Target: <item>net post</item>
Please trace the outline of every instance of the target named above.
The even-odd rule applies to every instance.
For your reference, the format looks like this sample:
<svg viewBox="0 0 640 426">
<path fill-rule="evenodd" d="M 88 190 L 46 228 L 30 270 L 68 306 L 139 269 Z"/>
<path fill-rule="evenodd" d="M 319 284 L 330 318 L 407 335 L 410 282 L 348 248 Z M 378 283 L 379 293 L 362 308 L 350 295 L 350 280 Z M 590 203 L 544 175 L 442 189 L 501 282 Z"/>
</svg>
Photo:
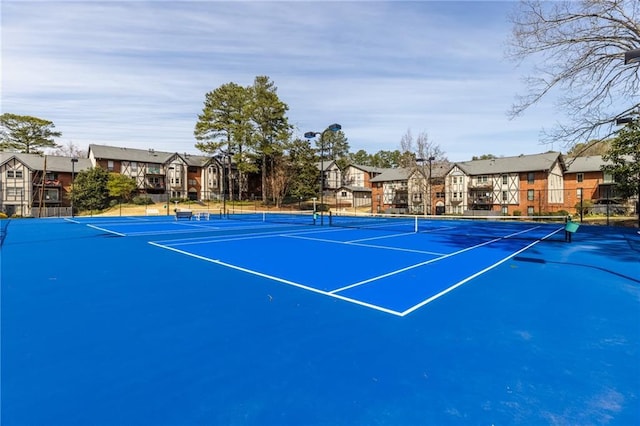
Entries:
<svg viewBox="0 0 640 426">
<path fill-rule="evenodd" d="M 332 226 L 333 224 L 333 214 L 331 210 L 328 213 L 328 222 L 329 226 Z"/>
<path fill-rule="evenodd" d="M 418 225 L 418 216 L 416 216 L 418 215 L 414 216 L 414 232 L 417 233 L 418 233 L 419 230 Z"/>
</svg>

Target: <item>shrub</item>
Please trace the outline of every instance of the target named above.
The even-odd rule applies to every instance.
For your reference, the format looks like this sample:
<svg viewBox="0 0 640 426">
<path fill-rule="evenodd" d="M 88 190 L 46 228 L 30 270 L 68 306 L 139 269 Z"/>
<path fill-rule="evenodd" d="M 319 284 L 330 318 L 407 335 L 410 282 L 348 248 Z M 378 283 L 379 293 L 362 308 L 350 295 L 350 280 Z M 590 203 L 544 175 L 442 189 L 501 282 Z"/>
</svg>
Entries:
<svg viewBox="0 0 640 426">
<path fill-rule="evenodd" d="M 154 204 L 153 200 L 149 197 L 148 196 L 138 195 L 140 196 L 136 196 L 132 199 L 132 203 L 136 205 L 147 205 Z"/>
<path fill-rule="evenodd" d="M 0 212 L 0 219 L 4 219 L 8 218 L 7 214 L 3 213 L 5 212 Z"/>
</svg>

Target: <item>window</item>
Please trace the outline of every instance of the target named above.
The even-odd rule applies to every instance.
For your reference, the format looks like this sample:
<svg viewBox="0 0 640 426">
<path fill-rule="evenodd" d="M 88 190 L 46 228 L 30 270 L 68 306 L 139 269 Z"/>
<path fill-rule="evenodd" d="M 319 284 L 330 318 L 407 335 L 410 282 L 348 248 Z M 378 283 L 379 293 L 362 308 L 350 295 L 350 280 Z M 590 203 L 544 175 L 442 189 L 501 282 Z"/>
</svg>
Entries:
<svg viewBox="0 0 640 426">
<path fill-rule="evenodd" d="M 603 176 L 604 183 L 614 183 L 615 181 L 614 176 L 610 173 L 605 172 Z"/>
<path fill-rule="evenodd" d="M 584 174 L 582 173 L 578 173 L 577 172 L 576 177 L 577 182 L 583 182 L 584 180 Z"/>
<path fill-rule="evenodd" d="M 529 184 L 533 184 L 535 181 L 535 173 L 533 172 L 529 172 L 527 176 L 527 181 Z"/>
<path fill-rule="evenodd" d="M 458 177 L 454 176 L 452 178 L 452 183 L 455 183 L 453 184 L 457 183 L 457 178 Z"/>
<path fill-rule="evenodd" d="M 507 201 L 508 199 L 508 195 L 507 191 L 502 191 L 502 201 Z"/>
<path fill-rule="evenodd" d="M 529 189 L 527 192 L 527 200 L 532 201 L 534 200 L 534 191 L 533 189 Z"/>
<path fill-rule="evenodd" d="M 130 163 L 131 165 L 131 171 L 137 171 L 137 162 L 132 162 Z"/>
<path fill-rule="evenodd" d="M 21 178 L 23 177 L 23 173 L 22 170 L 7 170 L 7 178 Z"/>
<path fill-rule="evenodd" d="M 445 193 L 443 192 L 436 192 L 436 198 L 440 198 L 441 199 L 445 198 Z"/>
<path fill-rule="evenodd" d="M 528 206 L 527 209 L 527 214 L 530 216 L 534 215 L 535 211 L 534 212 L 534 207 L 532 206 Z"/>
<path fill-rule="evenodd" d="M 194 179 L 189 179 L 188 181 L 188 185 L 192 186 L 196 186 L 197 185 L 197 181 Z"/>
<path fill-rule="evenodd" d="M 107 164 L 107 168 L 109 171 L 113 171 L 114 169 L 114 164 L 113 160 L 108 160 Z"/>
<path fill-rule="evenodd" d="M 503 185 L 507 185 L 508 183 L 508 177 L 507 175 L 503 175 L 502 178 L 502 183 Z"/>
<path fill-rule="evenodd" d="M 479 176 L 477 179 L 477 180 L 479 184 L 483 184 L 488 182 L 488 176 Z"/>
<path fill-rule="evenodd" d="M 15 173 L 14 170 L 7 170 L 7 178 L 13 178 L 15 177 Z"/>
<path fill-rule="evenodd" d="M 22 193 L 22 188 L 14 187 L 7 187 L 7 197 L 16 198 L 22 197 L 23 191 Z"/>
<path fill-rule="evenodd" d="M 501 211 L 503 215 L 507 215 L 508 213 L 508 208 L 507 206 L 503 206 L 501 210 Z"/>
<path fill-rule="evenodd" d="M 54 189 L 46 189 L 44 195 L 45 202 L 46 201 L 55 202 L 59 201 L 59 196 L 58 198 L 59 193 L 58 190 Z"/>
<path fill-rule="evenodd" d="M 576 195 L 577 199 L 582 199 L 583 191 L 583 189 L 582 188 L 578 188 L 576 191 Z"/>
<path fill-rule="evenodd" d="M 346 191 L 342 191 L 341 193 L 341 197 L 347 197 L 347 193 Z"/>
</svg>

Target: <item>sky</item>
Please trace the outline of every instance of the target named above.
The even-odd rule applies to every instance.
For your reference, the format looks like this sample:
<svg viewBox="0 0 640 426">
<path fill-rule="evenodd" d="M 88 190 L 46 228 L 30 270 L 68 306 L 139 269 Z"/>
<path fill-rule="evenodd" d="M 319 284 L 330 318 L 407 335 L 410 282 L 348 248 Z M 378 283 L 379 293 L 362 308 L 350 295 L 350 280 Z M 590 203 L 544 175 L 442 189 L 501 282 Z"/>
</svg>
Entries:
<svg viewBox="0 0 640 426">
<path fill-rule="evenodd" d="M 506 115 L 518 95 L 527 92 L 523 82 L 528 68 L 506 60 L 504 53 L 511 29 L 507 16 L 515 6 L 515 2 L 401 1 L 170 1 L 164 0 L 92 1 L 1 0 L 1 112 L 34 116 L 52 121 L 63 136 L 56 141 L 86 149 L 90 143 L 197 154 L 193 132 L 207 93 L 230 81 L 248 87 L 258 75 L 268 76 L 276 85 L 279 98 L 289 106 L 288 117 L 297 137 L 308 131 L 322 131 L 331 123 L 340 123 L 352 151 L 399 150 L 401 138 L 410 130 L 414 138 L 423 133 L 453 161 L 464 161 L 483 154 L 502 156 L 538 153 L 563 147 L 541 144 L 541 131 L 555 125 L 557 112 L 549 98 L 513 121 Z"/>
</svg>

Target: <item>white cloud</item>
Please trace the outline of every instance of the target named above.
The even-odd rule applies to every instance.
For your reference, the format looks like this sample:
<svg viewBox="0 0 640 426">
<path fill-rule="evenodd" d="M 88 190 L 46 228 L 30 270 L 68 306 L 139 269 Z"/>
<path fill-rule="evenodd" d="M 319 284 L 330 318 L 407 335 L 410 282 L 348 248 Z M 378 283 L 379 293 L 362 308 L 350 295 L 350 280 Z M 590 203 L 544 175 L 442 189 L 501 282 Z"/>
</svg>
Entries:
<svg viewBox="0 0 640 426">
<path fill-rule="evenodd" d="M 2 49 L 2 76 L 3 112 L 33 115 L 52 120 L 66 139 L 83 146 L 95 142 L 135 147 L 194 152 L 193 128 L 206 93 L 229 81 L 248 86 L 257 75 L 267 75 L 277 84 L 280 97 L 290 105 L 289 118 L 301 131 L 316 130 L 332 122 L 340 122 L 354 150 L 364 149 L 370 152 L 397 149 L 400 138 L 410 128 L 415 132 L 426 131 L 455 161 L 488 152 L 498 155 L 542 150 L 537 141 L 539 131 L 553 116 L 549 110 L 541 108 L 520 121 L 508 122 L 505 113 L 520 87 L 517 74 L 502 59 L 502 44 L 509 32 L 504 17 L 507 3 L 387 2 L 164 2 L 125 1 L 27 2 L 10 0 L 3 2 Z"/>
</svg>

